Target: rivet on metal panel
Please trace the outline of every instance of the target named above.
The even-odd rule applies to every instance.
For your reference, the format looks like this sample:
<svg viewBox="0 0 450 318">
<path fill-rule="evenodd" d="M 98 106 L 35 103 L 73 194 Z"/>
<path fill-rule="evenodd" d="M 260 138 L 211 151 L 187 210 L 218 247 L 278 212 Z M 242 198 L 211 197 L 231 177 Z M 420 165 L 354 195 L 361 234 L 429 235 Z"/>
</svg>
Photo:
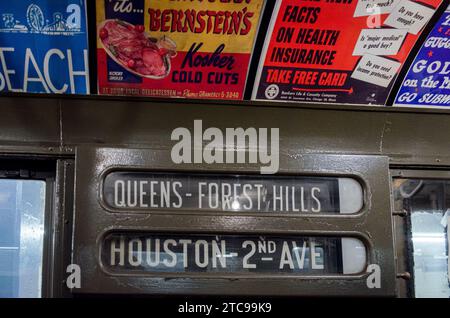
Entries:
<svg viewBox="0 0 450 318">
<path fill-rule="evenodd" d="M 19 172 L 20 177 L 22 178 L 26 178 L 30 177 L 31 173 L 29 170 L 25 169 L 20 169 Z"/>
<path fill-rule="evenodd" d="M 409 272 L 406 272 L 398 274 L 397 275 L 396 277 L 399 278 L 406 280 L 410 280 L 411 278 L 411 274 Z"/>
<path fill-rule="evenodd" d="M 408 214 L 407 210 L 402 210 L 404 211 L 393 211 L 392 215 L 393 214 L 395 216 L 397 216 L 406 217 Z"/>
</svg>

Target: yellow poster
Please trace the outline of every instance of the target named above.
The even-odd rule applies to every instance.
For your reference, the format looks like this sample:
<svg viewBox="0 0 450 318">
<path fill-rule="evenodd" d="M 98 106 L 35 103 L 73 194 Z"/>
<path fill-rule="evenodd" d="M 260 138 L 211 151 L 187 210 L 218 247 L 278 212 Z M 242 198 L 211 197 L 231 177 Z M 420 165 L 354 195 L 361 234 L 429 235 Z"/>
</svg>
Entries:
<svg viewBox="0 0 450 318">
<path fill-rule="evenodd" d="M 104 94 L 139 95 L 155 96 L 197 98 L 242 99 L 252 52 L 265 0 L 97 0 L 97 32 L 99 93 Z"/>
</svg>

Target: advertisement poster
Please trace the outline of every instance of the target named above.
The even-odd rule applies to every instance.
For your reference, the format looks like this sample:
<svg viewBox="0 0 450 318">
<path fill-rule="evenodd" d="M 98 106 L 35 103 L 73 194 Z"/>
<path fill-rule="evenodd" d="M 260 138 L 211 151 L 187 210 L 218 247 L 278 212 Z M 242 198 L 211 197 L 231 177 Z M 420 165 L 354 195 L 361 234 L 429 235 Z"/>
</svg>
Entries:
<svg viewBox="0 0 450 318">
<path fill-rule="evenodd" d="M 85 0 L 15 0 L 11 1 L 0 1 L 0 91 L 72 94 L 89 94 L 89 86 L 88 43 Z"/>
<path fill-rule="evenodd" d="M 450 6 L 438 21 L 422 46 L 417 56 L 411 66 L 397 95 L 394 106 L 406 106 L 421 107 L 446 108 L 450 107 Z"/>
<path fill-rule="evenodd" d="M 214 0 L 204 1 L 200 0 L 186 1 L 164 0 L 97 0 L 98 85 L 100 94 L 119 95 L 136 95 L 185 98 L 242 99 L 247 77 L 249 64 L 258 28 L 264 0 Z"/>
<path fill-rule="evenodd" d="M 252 99 L 295 102 L 367 104 L 384 105 L 398 73 L 423 29 L 433 15 L 442 0 L 423 0 L 419 1 L 405 0 L 318 0 L 314 1 L 278 0 L 276 4 L 257 73 Z"/>
</svg>

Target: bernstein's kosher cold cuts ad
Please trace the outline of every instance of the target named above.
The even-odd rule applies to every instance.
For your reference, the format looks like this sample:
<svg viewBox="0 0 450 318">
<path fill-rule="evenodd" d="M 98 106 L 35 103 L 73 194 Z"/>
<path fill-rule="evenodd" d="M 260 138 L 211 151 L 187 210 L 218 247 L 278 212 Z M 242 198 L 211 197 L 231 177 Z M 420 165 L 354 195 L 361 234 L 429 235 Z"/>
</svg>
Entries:
<svg viewBox="0 0 450 318">
<path fill-rule="evenodd" d="M 121 95 L 137 95 L 186 98 L 243 99 L 249 64 L 264 3 L 264 0 L 232 0 L 228 1 L 216 0 L 203 1 L 147 0 L 97 0 L 98 85 L 100 94 Z"/>
<path fill-rule="evenodd" d="M 84 0 L 0 0 L 0 91 L 75 94 L 89 94 L 88 38 L 86 24 L 86 4 Z"/>
<path fill-rule="evenodd" d="M 309 1 L 287 0 L 277 0 L 263 50 L 251 99 L 282 101 L 366 104 L 384 105 L 402 66 L 418 38 L 442 0 L 343 0 L 339 1 L 325 0 Z"/>
</svg>

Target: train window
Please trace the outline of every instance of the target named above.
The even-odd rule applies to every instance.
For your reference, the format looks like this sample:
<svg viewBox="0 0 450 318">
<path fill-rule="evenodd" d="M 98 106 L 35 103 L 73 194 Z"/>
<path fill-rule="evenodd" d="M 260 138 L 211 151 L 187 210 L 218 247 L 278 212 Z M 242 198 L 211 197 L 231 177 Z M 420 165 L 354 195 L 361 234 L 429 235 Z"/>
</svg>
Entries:
<svg viewBox="0 0 450 318">
<path fill-rule="evenodd" d="M 12 298 L 17 297 L 41 297 L 44 234 L 45 194 L 46 185 L 45 181 L 33 180 L 0 179 L 0 297 Z"/>
<path fill-rule="evenodd" d="M 450 286 L 449 273 L 450 269 L 449 258 L 449 232 L 450 210 L 450 180 L 402 179 L 394 179 L 394 197 L 397 206 L 407 213 L 407 233 L 410 259 L 410 266 L 413 273 L 413 288 L 416 297 L 450 297 Z"/>
</svg>

